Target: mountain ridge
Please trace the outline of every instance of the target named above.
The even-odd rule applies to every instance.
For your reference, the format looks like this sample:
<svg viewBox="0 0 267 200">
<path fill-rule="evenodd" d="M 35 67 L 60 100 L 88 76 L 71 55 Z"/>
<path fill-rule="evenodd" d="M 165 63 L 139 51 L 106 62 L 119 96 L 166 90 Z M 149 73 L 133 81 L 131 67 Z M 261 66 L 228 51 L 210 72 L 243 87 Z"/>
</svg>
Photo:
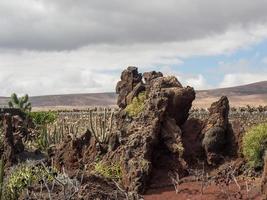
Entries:
<svg viewBox="0 0 267 200">
<path fill-rule="evenodd" d="M 194 106 L 200 106 L 207 107 L 213 101 L 217 98 L 224 95 L 229 97 L 231 103 L 235 105 L 239 105 L 253 104 L 257 105 L 257 101 L 260 104 L 267 104 L 267 81 L 258 82 L 239 86 L 224 88 L 213 89 L 207 90 L 200 90 L 196 91 L 196 99 L 194 102 Z M 34 96 L 30 97 L 33 107 L 51 107 L 64 106 L 72 107 L 83 106 L 81 107 L 90 106 L 107 106 L 116 105 L 116 100 L 117 94 L 110 92 L 104 93 L 86 93 L 54 95 Z M 7 105 L 9 97 L 0 97 L 0 105 Z"/>
</svg>

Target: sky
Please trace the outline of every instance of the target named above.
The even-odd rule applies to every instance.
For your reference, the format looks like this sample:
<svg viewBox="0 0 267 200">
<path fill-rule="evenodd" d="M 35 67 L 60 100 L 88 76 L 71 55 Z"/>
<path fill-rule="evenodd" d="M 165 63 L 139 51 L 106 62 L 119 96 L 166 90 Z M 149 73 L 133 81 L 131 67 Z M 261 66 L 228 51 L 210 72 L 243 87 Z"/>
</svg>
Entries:
<svg viewBox="0 0 267 200">
<path fill-rule="evenodd" d="M 130 66 L 137 66 L 140 72 L 155 70 L 160 71 L 167 75 L 175 75 L 184 86 L 189 85 L 197 89 L 207 89 L 234 86 L 267 80 L 267 0 L 226 0 L 222 1 L 206 0 L 135 0 L 129 1 L 117 0 L 0 0 L 0 96 L 9 96 L 14 92 L 21 94 L 27 93 L 31 96 L 57 94 L 103 92 L 113 92 L 122 70 Z"/>
</svg>

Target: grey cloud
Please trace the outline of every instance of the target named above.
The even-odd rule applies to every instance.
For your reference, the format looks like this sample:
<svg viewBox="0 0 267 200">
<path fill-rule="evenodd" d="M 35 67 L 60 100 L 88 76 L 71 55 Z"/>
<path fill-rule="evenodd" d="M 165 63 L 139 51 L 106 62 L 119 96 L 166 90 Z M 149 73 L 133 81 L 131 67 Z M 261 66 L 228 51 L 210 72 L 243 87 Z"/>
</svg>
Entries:
<svg viewBox="0 0 267 200">
<path fill-rule="evenodd" d="M 155 44 L 160 43 L 175 42 L 198 39 L 226 32 L 229 28 L 236 26 L 246 28 L 255 24 L 263 24 L 267 23 L 267 12 L 266 14 L 267 1 L 257 0 L 227 0 L 223 1 L 205 0 L 197 1 L 199 0 L 152 0 L 148 1 L 138 0 L 133 1 L 117 0 L 102 1 L 100 0 L 33 0 L 26 1 L 6 0 L 1 0 L 0 5 L 0 48 L 9 49 L 52 50 L 69 50 L 90 45 L 106 44 L 127 45 L 143 43 L 151 43 Z"/>
</svg>

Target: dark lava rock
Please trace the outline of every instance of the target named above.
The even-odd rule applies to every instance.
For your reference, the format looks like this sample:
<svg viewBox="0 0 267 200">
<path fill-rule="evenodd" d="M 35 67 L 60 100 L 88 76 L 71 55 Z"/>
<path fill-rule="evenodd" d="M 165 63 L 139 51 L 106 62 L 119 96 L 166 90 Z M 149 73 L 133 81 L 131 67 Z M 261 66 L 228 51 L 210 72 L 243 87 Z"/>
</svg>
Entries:
<svg viewBox="0 0 267 200">
<path fill-rule="evenodd" d="M 151 72 L 143 74 L 146 82 L 146 94 L 147 98 L 145 102 L 145 108 L 138 116 L 127 122 L 127 118 L 123 109 L 119 112 L 123 113 L 117 117 L 118 124 L 124 124 L 124 133 L 123 144 L 118 147 L 115 151 L 107 153 L 104 158 L 105 162 L 116 163 L 120 163 L 122 174 L 122 183 L 126 190 L 130 191 L 134 191 L 142 194 L 146 189 L 153 170 L 153 158 L 156 153 L 155 151 L 161 142 L 175 160 L 176 157 L 179 170 L 179 161 L 181 159 L 183 148 L 182 139 L 181 137 L 182 133 L 179 125 L 183 124 L 187 119 L 189 110 L 192 106 L 192 102 L 195 98 L 195 92 L 193 88 L 189 87 L 183 88 L 180 82 L 173 76 L 163 77 L 161 73 Z M 131 92 L 124 80 L 126 80 L 130 77 L 138 77 L 136 83 L 130 78 L 130 83 L 134 82 L 136 87 L 139 83 L 140 77 L 135 68 L 128 69 L 122 72 L 122 80 L 118 83 L 119 89 L 120 87 L 118 102 L 125 102 L 125 94 L 130 94 Z M 121 92 L 126 90 L 122 89 L 121 85 L 124 85 L 128 92 Z M 121 107 L 121 108 L 126 107 L 124 103 Z"/>
<path fill-rule="evenodd" d="M 127 97 L 130 92 L 132 92 L 136 85 L 138 85 L 142 80 L 142 74 L 140 73 L 138 73 L 138 69 L 135 67 L 129 67 L 121 73 L 121 81 L 118 82 L 116 88 L 116 93 L 118 94 L 117 105 L 121 108 L 125 108 L 127 105 Z"/>
<path fill-rule="evenodd" d="M 206 123 L 205 127 L 203 131 L 204 136 L 202 144 L 205 150 L 207 158 L 207 162 L 212 165 L 216 165 L 217 164 L 221 161 L 226 150 L 225 145 L 228 143 L 227 138 L 229 138 L 226 133 L 230 133 L 229 128 L 229 122 L 228 118 L 229 110 L 229 102 L 227 97 L 223 96 L 224 97 L 221 97 L 219 101 L 212 103 L 211 107 L 209 109 L 209 116 Z"/>
</svg>

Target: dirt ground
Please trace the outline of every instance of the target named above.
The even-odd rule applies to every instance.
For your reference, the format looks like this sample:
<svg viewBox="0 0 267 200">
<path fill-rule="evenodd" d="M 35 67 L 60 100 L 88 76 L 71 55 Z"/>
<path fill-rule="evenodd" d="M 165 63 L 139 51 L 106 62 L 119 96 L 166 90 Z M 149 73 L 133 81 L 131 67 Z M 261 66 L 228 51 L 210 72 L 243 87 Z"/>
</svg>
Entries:
<svg viewBox="0 0 267 200">
<path fill-rule="evenodd" d="M 203 194 L 201 194 L 201 188 L 202 182 L 189 182 L 183 183 L 178 186 L 179 191 L 176 193 L 174 186 L 170 186 L 159 188 L 153 188 L 148 190 L 144 198 L 146 200 L 203 200 L 222 200 L 229 199 L 233 200 L 237 199 L 256 200 L 260 200 L 261 198 L 260 194 L 259 179 L 256 179 L 252 184 L 250 191 L 247 192 L 245 181 L 240 183 L 241 191 L 235 183 L 231 183 L 228 187 L 226 186 L 218 186 L 214 184 L 208 186 L 203 190 Z"/>
</svg>

